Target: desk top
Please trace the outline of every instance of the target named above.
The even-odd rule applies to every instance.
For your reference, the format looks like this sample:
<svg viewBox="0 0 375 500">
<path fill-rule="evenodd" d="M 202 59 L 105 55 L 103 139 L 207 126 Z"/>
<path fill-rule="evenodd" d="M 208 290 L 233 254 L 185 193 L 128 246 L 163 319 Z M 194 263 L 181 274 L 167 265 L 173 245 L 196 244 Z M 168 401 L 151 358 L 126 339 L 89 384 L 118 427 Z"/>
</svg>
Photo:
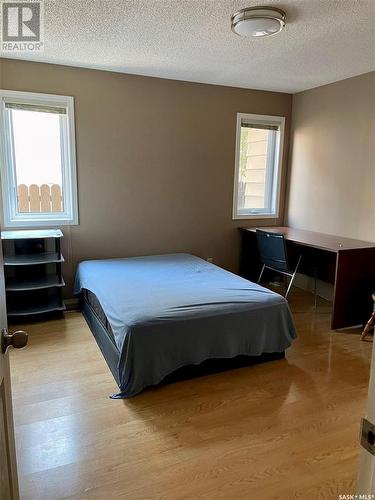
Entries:
<svg viewBox="0 0 375 500">
<path fill-rule="evenodd" d="M 270 232 L 283 233 L 286 240 L 294 242 L 303 245 L 337 253 L 343 250 L 349 250 L 373 248 L 375 249 L 375 243 L 363 241 L 315 232 L 287 227 L 274 227 L 259 227 L 259 229 L 266 230 Z M 257 228 L 253 227 L 240 229 L 244 231 L 255 232 Z"/>
</svg>

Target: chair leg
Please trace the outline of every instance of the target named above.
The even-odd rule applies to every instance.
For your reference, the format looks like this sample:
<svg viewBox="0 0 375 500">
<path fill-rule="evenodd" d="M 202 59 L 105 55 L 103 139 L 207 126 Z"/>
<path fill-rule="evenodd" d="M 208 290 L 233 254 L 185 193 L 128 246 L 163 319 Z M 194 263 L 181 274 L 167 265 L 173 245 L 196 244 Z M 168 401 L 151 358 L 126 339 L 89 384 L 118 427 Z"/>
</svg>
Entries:
<svg viewBox="0 0 375 500">
<path fill-rule="evenodd" d="M 284 297 L 287 298 L 293 282 L 294 281 L 295 273 L 294 273 L 290 279 L 289 284 Z"/>
<path fill-rule="evenodd" d="M 302 256 L 300 255 L 298 259 L 296 267 L 290 280 L 286 293 L 284 297 L 287 298 L 293 282 L 295 278 L 295 276 L 299 267 L 301 259 Z"/>
<path fill-rule="evenodd" d="M 367 335 L 372 328 L 374 328 L 375 330 L 375 293 L 373 293 L 372 296 L 373 302 L 374 300 L 374 305 L 373 312 L 364 329 L 361 335 L 360 340 L 364 340 Z"/>
<path fill-rule="evenodd" d="M 261 280 L 265 267 L 265 264 L 263 264 L 259 277 L 257 283 L 259 284 Z"/>
<path fill-rule="evenodd" d="M 360 340 L 364 340 L 367 335 L 371 329 L 375 327 L 375 310 L 374 310 L 361 335 Z"/>
</svg>

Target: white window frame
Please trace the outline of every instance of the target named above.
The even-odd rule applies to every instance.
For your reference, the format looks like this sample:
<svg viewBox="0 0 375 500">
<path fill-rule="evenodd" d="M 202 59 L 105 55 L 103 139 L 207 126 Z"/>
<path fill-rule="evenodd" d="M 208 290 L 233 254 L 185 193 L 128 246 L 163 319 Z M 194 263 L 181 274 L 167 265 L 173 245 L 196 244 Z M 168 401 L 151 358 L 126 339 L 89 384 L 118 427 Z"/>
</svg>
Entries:
<svg viewBox="0 0 375 500">
<path fill-rule="evenodd" d="M 75 134 L 74 113 L 74 98 L 70 96 L 55 95 L 7 90 L 0 90 L 0 169 L 3 211 L 3 227 L 34 227 L 64 225 L 78 225 L 78 211 L 77 188 Z M 10 115 L 5 108 L 5 102 L 40 105 L 66 108 L 66 120 L 61 120 L 60 134 L 62 169 L 62 180 L 63 212 L 25 213 L 18 212 L 16 175 L 13 138 L 11 131 Z"/>
<path fill-rule="evenodd" d="M 269 218 L 276 219 L 279 217 L 280 209 L 280 194 L 281 182 L 282 164 L 285 129 L 285 117 L 242 113 L 237 113 L 236 138 L 235 161 L 233 198 L 233 220 L 244 219 L 265 219 Z M 238 200 L 239 174 L 240 166 L 241 124 L 244 119 L 252 124 L 269 125 L 275 125 L 279 127 L 280 140 L 275 144 L 275 148 L 268 149 L 267 165 L 270 162 L 272 166 L 266 169 L 266 176 L 273 175 L 273 183 L 266 177 L 266 190 L 270 191 L 272 185 L 273 190 L 267 194 L 271 202 L 268 210 L 260 209 L 245 209 L 239 214 L 237 206 Z"/>
</svg>

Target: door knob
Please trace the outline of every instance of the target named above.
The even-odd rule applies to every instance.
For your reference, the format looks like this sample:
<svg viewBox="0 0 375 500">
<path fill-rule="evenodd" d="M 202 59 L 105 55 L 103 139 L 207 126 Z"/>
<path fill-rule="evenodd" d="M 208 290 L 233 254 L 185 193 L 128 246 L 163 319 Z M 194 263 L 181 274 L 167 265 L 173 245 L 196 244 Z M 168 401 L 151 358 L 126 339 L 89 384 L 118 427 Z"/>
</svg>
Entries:
<svg viewBox="0 0 375 500">
<path fill-rule="evenodd" d="M 1 333 L 1 350 L 4 355 L 9 346 L 13 346 L 15 348 L 21 348 L 25 347 L 28 341 L 28 334 L 24 331 L 20 330 L 16 331 L 12 334 L 8 334 L 7 330 L 8 329 L 4 328 Z"/>
</svg>

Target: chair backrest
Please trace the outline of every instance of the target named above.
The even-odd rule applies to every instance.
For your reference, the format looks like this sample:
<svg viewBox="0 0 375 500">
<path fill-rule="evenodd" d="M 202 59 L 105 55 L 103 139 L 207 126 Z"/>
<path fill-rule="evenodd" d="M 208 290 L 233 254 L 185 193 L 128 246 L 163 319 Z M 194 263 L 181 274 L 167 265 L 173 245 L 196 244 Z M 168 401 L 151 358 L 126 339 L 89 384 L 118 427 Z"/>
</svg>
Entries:
<svg viewBox="0 0 375 500">
<path fill-rule="evenodd" d="M 256 234 L 259 254 L 261 262 L 267 266 L 280 271 L 286 272 L 290 272 L 285 243 L 284 235 L 280 233 L 269 232 L 262 230 L 256 229 Z"/>
</svg>

